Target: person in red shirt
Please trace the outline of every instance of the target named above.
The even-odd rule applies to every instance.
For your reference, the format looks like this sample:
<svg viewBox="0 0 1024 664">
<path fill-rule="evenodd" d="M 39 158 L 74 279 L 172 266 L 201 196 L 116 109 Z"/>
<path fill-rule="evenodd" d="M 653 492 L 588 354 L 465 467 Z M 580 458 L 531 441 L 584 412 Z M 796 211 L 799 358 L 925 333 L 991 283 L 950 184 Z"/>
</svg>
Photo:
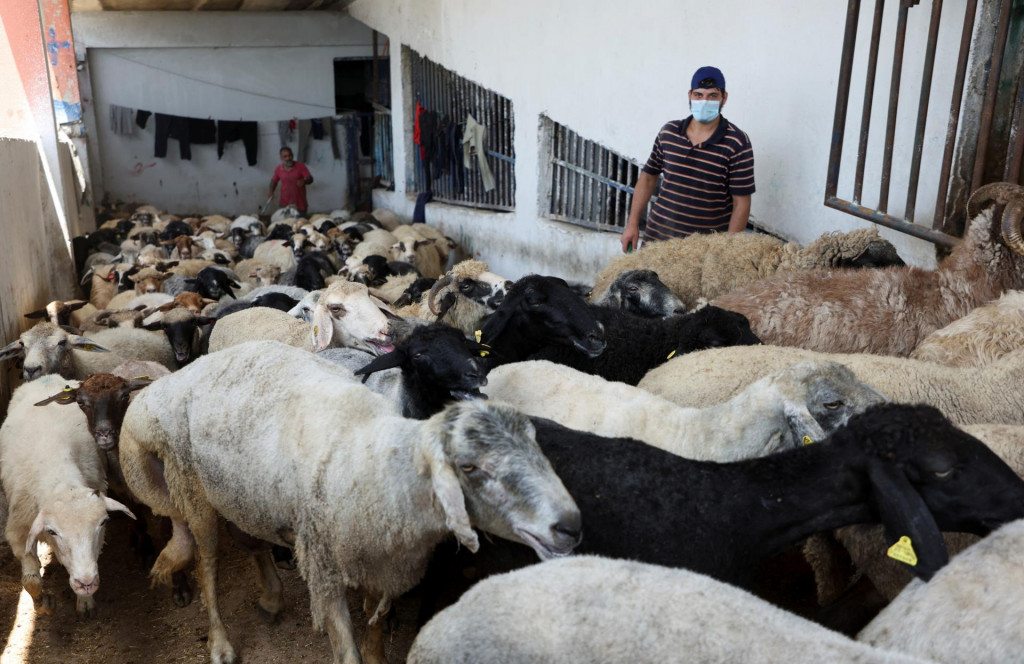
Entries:
<svg viewBox="0 0 1024 664">
<path fill-rule="evenodd" d="M 273 196 L 278 182 L 281 182 L 281 191 L 279 201 L 280 208 L 293 204 L 304 217 L 307 212 L 306 186 L 313 182 L 313 178 L 304 163 L 294 161 L 291 149 L 283 146 L 280 151 L 281 164 L 277 166 L 271 180 L 268 198 Z"/>
</svg>

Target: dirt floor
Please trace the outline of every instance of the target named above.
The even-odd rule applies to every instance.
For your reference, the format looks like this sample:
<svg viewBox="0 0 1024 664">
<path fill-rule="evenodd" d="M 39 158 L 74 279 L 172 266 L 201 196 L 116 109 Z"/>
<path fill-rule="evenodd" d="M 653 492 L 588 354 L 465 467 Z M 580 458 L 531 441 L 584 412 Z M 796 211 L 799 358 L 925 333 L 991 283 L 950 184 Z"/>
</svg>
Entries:
<svg viewBox="0 0 1024 664">
<path fill-rule="evenodd" d="M 20 563 L 13 557 L 8 546 L 0 540 L 0 664 L 70 662 L 78 664 L 125 664 L 204 663 L 209 661 L 206 643 L 208 624 L 204 603 L 197 596 L 189 606 L 181 609 L 172 602 L 169 588 L 150 589 L 147 574 L 128 546 L 127 520 L 115 519 L 107 528 L 105 548 L 100 558 L 100 588 L 95 595 L 99 616 L 89 620 L 78 619 L 66 571 L 53 559 L 44 571 L 44 588 L 55 595 L 56 605 L 54 616 L 35 615 L 30 598 L 20 587 Z M 286 662 L 331 662 L 328 637 L 313 630 L 310 619 L 308 591 L 298 572 L 281 570 L 286 607 L 278 624 L 268 625 L 258 618 L 255 608 L 258 592 L 254 566 L 222 529 L 219 586 L 221 613 L 234 648 L 244 664 L 266 664 Z M 414 635 L 415 608 L 406 603 L 396 603 L 395 629 L 385 642 L 389 663 L 403 662 Z M 358 625 L 366 620 L 353 604 L 353 621 Z"/>
</svg>

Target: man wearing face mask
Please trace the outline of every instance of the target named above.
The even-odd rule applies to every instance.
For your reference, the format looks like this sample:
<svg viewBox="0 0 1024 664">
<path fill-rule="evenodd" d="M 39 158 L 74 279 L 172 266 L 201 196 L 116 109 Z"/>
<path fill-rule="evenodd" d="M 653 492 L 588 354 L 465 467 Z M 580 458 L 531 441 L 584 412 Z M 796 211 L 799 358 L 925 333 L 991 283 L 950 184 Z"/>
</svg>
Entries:
<svg viewBox="0 0 1024 664">
<path fill-rule="evenodd" d="M 751 196 L 754 192 L 754 159 L 751 144 L 746 134 L 719 113 L 728 99 L 723 73 L 715 67 L 705 66 L 693 73 L 689 95 L 691 117 L 666 123 L 655 140 L 652 152 L 636 183 L 629 219 L 621 238 L 623 252 L 630 251 L 638 246 L 640 220 L 657 186 L 659 175 L 664 175 L 660 193 L 650 212 L 644 236 L 644 243 L 688 236 L 693 233 L 740 232 L 746 228 L 749 217 Z"/>
</svg>

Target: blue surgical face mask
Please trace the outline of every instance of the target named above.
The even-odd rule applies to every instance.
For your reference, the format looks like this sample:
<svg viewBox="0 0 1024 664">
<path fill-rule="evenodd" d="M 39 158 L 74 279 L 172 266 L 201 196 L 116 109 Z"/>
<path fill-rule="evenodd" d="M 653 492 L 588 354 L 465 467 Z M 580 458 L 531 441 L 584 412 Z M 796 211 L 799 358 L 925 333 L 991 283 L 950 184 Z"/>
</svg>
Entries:
<svg viewBox="0 0 1024 664">
<path fill-rule="evenodd" d="M 720 104 L 720 100 L 690 100 L 691 113 L 696 121 L 703 123 L 707 123 L 713 121 L 719 114 Z"/>
</svg>

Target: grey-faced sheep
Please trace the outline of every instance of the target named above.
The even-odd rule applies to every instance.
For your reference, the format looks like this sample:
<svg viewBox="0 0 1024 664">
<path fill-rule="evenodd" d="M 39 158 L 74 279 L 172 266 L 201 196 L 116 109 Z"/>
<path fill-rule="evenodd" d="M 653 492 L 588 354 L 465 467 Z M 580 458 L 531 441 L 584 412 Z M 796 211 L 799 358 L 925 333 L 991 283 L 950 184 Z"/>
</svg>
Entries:
<svg viewBox="0 0 1024 664">
<path fill-rule="evenodd" d="M 604 293 L 598 295 L 591 300 L 595 305 L 621 309 L 640 316 L 654 318 L 662 318 L 686 312 L 684 305 L 659 278 L 656 272 L 649 270 L 629 270 L 619 274 Z"/>
<path fill-rule="evenodd" d="M 128 409 L 122 432 L 121 461 L 131 490 L 156 511 L 175 520 L 175 535 L 154 564 L 153 577 L 160 582 L 189 560 L 192 535 L 198 548 L 203 590 L 210 618 L 209 646 L 214 663 L 234 662 L 235 654 L 219 614 L 216 586 L 217 514 L 253 536 L 295 548 L 299 569 L 309 586 L 314 625 L 328 630 L 335 663 L 354 664 L 361 661 L 353 636 L 345 596 L 352 590 L 362 593 L 372 616 L 367 648 L 370 659 L 382 658 L 381 621 L 391 599 L 410 589 L 423 574 L 431 549 L 451 532 L 470 550 L 479 546 L 473 527 L 530 544 L 543 558 L 569 552 L 579 540 L 579 511 L 535 444 L 530 421 L 512 409 L 479 401 L 459 402 L 424 422 L 400 418 L 386 399 L 353 382 L 344 369 L 302 351 L 270 342 L 246 344 L 204 358 L 141 392 Z M 280 585 L 265 589 L 260 605 L 273 615 L 281 609 Z M 224 418 L 224 407 L 260 413 L 252 417 Z M 169 413 L 165 403 L 172 394 L 179 407 Z M 292 434 L 297 427 L 308 433 L 300 438 Z"/>
<path fill-rule="evenodd" d="M 95 609 L 94 595 L 99 585 L 98 559 L 109 511 L 122 511 L 135 518 L 124 505 L 106 496 L 106 484 L 102 458 L 88 430 L 85 416 L 77 408 L 45 413 L 32 404 L 62 389 L 66 382 L 61 376 L 47 376 L 17 388 L 10 403 L 7 417 L 0 428 L 0 481 L 9 509 L 5 530 L 6 539 L 16 557 L 21 561 L 22 585 L 31 596 L 39 613 L 53 614 L 53 596 L 43 591 L 36 542 L 40 539 L 47 543 L 68 571 L 71 588 L 76 593 L 77 613 L 88 617 Z"/>
<path fill-rule="evenodd" d="M 825 352 L 865 352 L 906 357 L 929 334 L 966 315 L 972 309 L 991 300 L 1007 290 L 1024 288 L 1024 244 L 1020 234 L 1024 211 L 1024 187 L 995 184 L 981 188 L 973 195 L 986 200 L 994 196 L 999 204 L 973 218 L 961 243 L 933 271 L 912 267 L 856 271 L 803 271 L 780 274 L 713 299 L 711 303 L 746 315 L 754 331 L 767 344 L 802 347 Z"/>
<path fill-rule="evenodd" d="M 709 301 L 734 289 L 779 273 L 801 270 L 846 267 L 878 267 L 903 264 L 891 244 L 880 237 L 876 229 L 868 228 L 845 233 L 827 233 L 805 248 L 766 235 L 753 233 L 731 234 L 695 234 L 685 238 L 647 244 L 638 252 L 616 258 L 601 272 L 592 291 L 600 296 L 623 271 L 638 269 L 652 269 L 688 309 L 693 309 L 701 299 Z"/>
<path fill-rule="evenodd" d="M 455 266 L 432 286 L 425 301 L 407 307 L 400 313 L 430 321 L 440 321 L 453 326 L 470 336 L 480 329 L 484 318 L 495 311 L 502 303 L 512 285 L 511 281 L 491 272 L 486 264 L 475 260 L 462 262 Z"/>
<path fill-rule="evenodd" d="M 1020 593 L 1024 583 L 1024 566 L 1020 563 L 1024 547 L 1024 521 L 1016 521 L 1003 527 L 961 553 L 927 583 L 913 582 L 857 636 L 858 641 L 868 644 L 948 664 L 998 664 L 1018 659 L 1024 651 L 1024 599 Z"/>
<path fill-rule="evenodd" d="M 729 399 L 754 381 L 802 360 L 833 361 L 848 366 L 859 379 L 873 386 L 895 402 L 910 403 L 926 403 L 937 407 L 956 424 L 980 424 L 987 423 L 1024 424 L 1024 411 L 1021 407 L 1016 386 L 1024 385 L 1024 349 L 1012 353 L 999 363 L 982 369 L 949 367 L 913 359 L 862 354 L 829 354 L 788 347 L 750 346 L 751 347 L 711 349 L 675 358 L 650 372 L 638 386 L 682 406 L 703 407 Z"/>
<path fill-rule="evenodd" d="M 911 358 L 934 362 L 948 366 L 962 366 L 981 367 L 991 364 L 1017 349 L 1024 347 L 1024 291 L 1008 291 L 995 301 L 972 310 L 968 315 L 928 335 L 910 354 Z"/>
<path fill-rule="evenodd" d="M 834 362 L 801 362 L 752 384 L 729 401 L 702 409 L 682 408 L 637 387 L 610 381 L 549 362 L 529 361 L 504 365 L 489 372 L 485 393 L 492 399 L 503 401 L 531 415 L 551 419 L 567 427 L 609 437 L 632 437 L 686 458 L 722 461 L 750 458 L 821 441 L 856 414 L 887 399 L 881 393 L 855 379 L 851 371 Z"/>
<path fill-rule="evenodd" d="M 436 616 L 420 631 L 409 653 L 408 664 L 661 664 L 672 662 L 771 664 L 820 664 L 825 661 L 864 664 L 924 664 L 924 660 L 867 646 L 774 606 L 738 588 L 694 572 L 629 561 L 586 556 L 573 556 L 490 578 L 476 585 L 453 606 Z"/>
</svg>

